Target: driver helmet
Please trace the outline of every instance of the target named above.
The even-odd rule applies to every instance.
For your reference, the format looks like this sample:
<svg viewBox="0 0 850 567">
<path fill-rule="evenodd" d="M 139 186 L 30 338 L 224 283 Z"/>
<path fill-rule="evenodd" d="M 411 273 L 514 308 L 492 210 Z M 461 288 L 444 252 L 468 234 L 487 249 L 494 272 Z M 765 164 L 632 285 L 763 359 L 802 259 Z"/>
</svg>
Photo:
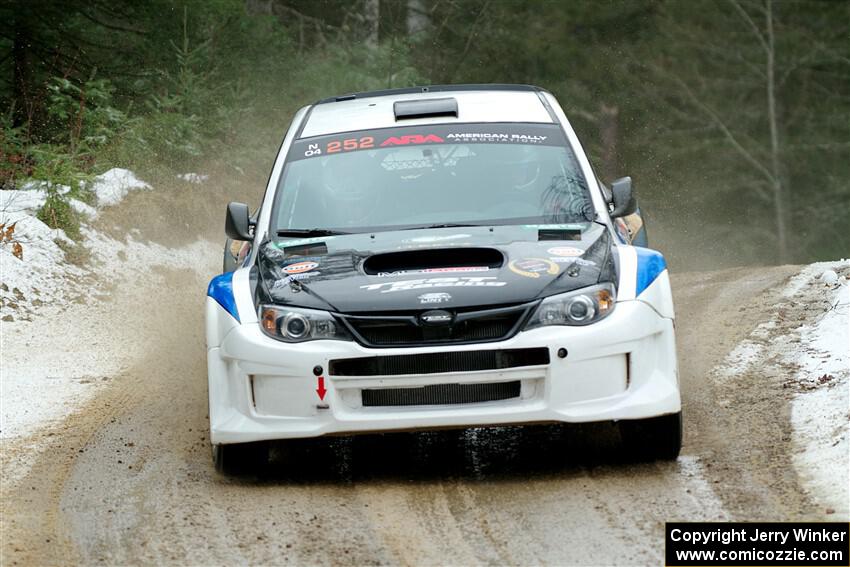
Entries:
<svg viewBox="0 0 850 567">
<path fill-rule="evenodd" d="M 513 144 L 506 144 L 499 148 L 495 155 L 497 166 L 502 173 L 502 177 L 510 190 L 524 192 L 531 191 L 538 186 L 537 182 L 540 177 L 542 165 L 539 154 L 532 146 Z"/>
<path fill-rule="evenodd" d="M 373 168 L 378 165 L 364 152 L 327 156 L 323 158 L 321 179 L 326 207 L 330 217 L 336 220 L 332 226 L 369 226 L 369 222 L 378 200 L 378 189 Z"/>
</svg>

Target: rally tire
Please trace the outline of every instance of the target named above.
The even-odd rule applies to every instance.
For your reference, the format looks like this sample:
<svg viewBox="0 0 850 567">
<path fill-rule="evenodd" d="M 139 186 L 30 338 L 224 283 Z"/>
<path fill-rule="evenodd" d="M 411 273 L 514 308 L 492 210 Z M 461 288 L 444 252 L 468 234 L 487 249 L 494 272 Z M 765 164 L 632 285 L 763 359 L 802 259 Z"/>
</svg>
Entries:
<svg viewBox="0 0 850 567">
<path fill-rule="evenodd" d="M 255 472 L 268 463 L 269 451 L 268 442 L 255 442 L 251 443 L 225 444 L 212 445 L 213 460 L 216 471 L 224 475 L 235 476 L 250 474 Z"/>
<path fill-rule="evenodd" d="M 625 452 L 631 459 L 639 461 L 666 460 L 674 460 L 678 457 L 682 447 L 683 431 L 682 412 L 673 414 L 638 420 L 623 420 L 618 422 L 618 427 Z"/>
</svg>

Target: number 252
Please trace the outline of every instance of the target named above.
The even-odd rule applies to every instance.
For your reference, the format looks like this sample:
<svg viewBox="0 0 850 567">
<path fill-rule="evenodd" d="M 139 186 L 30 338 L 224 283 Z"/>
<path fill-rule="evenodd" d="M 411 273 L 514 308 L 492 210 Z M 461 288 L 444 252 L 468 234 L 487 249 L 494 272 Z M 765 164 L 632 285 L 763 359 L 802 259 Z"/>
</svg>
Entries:
<svg viewBox="0 0 850 567">
<path fill-rule="evenodd" d="M 341 141 L 333 141 L 328 143 L 327 149 L 327 153 L 334 153 L 342 151 L 348 151 L 360 149 L 374 148 L 374 137 L 363 137 L 359 139 L 348 139 Z"/>
</svg>

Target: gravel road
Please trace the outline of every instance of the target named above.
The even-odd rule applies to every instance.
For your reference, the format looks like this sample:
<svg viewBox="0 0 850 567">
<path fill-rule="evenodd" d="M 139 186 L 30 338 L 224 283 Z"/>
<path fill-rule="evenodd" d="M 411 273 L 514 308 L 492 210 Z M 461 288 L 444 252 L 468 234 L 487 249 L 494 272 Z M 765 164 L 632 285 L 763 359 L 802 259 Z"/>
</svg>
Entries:
<svg viewBox="0 0 850 567">
<path fill-rule="evenodd" d="M 734 380 L 716 378 L 711 370 L 751 329 L 765 319 L 784 283 L 797 267 L 673 274 L 687 441 L 677 463 L 635 464 L 620 460 L 617 436 L 610 427 L 588 427 L 474 430 L 460 434 L 428 433 L 329 439 L 297 445 L 294 459 L 277 459 L 257 478 L 230 479 L 213 472 L 207 435 L 205 356 L 202 327 L 203 284 L 193 273 L 163 269 L 166 287 L 113 295 L 114 313 L 122 313 L 133 332 L 117 331 L 115 319 L 102 321 L 104 344 L 143 342 L 142 355 L 107 382 L 85 407 L 25 443 L 5 443 L 6 459 L 24 455 L 35 441 L 41 449 L 25 476 L 5 485 L 3 499 L 2 565 L 250 564 L 559 564 L 662 564 L 664 522 L 670 520 L 743 520 L 828 519 L 804 495 L 791 465 L 790 404 L 778 377 L 751 372 Z M 119 332 L 121 341 L 107 340 Z"/>
</svg>

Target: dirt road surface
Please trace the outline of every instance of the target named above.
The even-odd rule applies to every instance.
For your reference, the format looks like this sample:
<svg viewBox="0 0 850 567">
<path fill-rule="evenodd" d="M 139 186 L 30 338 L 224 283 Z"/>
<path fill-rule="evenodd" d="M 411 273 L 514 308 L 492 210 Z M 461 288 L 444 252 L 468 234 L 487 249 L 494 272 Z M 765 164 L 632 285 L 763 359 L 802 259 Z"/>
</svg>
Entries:
<svg viewBox="0 0 850 567">
<path fill-rule="evenodd" d="M 778 377 L 753 373 L 730 380 L 716 379 L 711 370 L 766 314 L 794 267 L 674 274 L 686 438 L 683 454 L 677 463 L 635 464 L 620 460 L 616 432 L 608 427 L 473 430 L 459 435 L 427 433 L 328 439 L 299 445 L 292 460 L 281 460 L 273 450 L 271 466 L 257 477 L 232 479 L 213 471 L 207 435 L 205 353 L 202 327 L 203 281 L 183 271 L 161 270 L 166 285 L 113 294 L 112 305 L 122 319 L 103 320 L 103 336 L 120 332 L 124 341 L 143 342 L 142 356 L 111 379 L 85 407 L 24 443 L 9 442 L 3 446 L 6 460 L 26 453 L 36 440 L 40 448 L 25 476 L 6 485 L 3 497 L 2 565 L 250 564 L 559 564 L 662 564 L 664 522 L 671 520 L 768 520 L 828 518 L 804 496 L 791 464 L 790 404 Z M 211 274 L 220 258 L 210 258 Z"/>
</svg>

